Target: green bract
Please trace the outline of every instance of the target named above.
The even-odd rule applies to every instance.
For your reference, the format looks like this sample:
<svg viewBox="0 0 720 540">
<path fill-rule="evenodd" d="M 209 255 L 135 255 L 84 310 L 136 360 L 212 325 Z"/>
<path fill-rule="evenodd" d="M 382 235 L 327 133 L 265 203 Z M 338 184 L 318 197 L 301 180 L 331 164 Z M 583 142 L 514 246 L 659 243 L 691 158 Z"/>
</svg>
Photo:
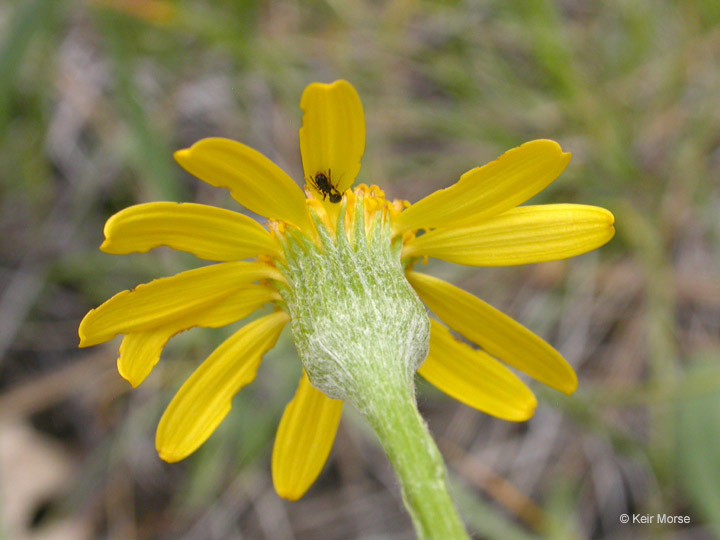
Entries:
<svg viewBox="0 0 720 540">
<path fill-rule="evenodd" d="M 372 404 L 366 397 L 369 387 L 378 392 L 395 383 L 412 389 L 414 373 L 427 356 L 429 339 L 429 320 L 423 305 L 405 277 L 400 260 L 401 242 L 391 242 L 390 220 L 384 221 L 382 213 L 376 213 L 367 224 L 363 207 L 363 198 L 360 193 L 353 203 L 351 231 L 345 229 L 346 201 L 339 214 L 336 233 L 328 229 L 318 215 L 312 212 L 319 238 L 318 244 L 301 233 L 289 234 L 284 245 L 286 265 L 278 265 L 289 285 L 279 288 L 291 318 L 294 341 L 305 369 L 313 385 L 332 398 L 349 401 L 362 411 Z"/>
</svg>

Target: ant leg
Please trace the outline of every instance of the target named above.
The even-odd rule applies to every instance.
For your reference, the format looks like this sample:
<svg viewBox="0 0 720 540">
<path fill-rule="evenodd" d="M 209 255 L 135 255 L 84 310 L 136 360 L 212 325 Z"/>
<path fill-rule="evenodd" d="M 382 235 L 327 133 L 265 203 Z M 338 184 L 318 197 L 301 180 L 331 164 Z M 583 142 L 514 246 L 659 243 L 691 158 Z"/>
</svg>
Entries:
<svg viewBox="0 0 720 540">
<path fill-rule="evenodd" d="M 317 192 L 321 192 L 317 183 L 313 177 L 311 175 L 309 178 L 309 185 L 313 187 Z"/>
</svg>

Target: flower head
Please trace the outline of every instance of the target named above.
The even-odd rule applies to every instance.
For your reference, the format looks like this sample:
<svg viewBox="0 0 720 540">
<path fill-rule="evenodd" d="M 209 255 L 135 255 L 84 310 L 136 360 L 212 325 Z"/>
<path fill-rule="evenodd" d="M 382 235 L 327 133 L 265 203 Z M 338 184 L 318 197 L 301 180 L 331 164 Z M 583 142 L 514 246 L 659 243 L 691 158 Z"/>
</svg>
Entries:
<svg viewBox="0 0 720 540">
<path fill-rule="evenodd" d="M 382 378 L 396 367 L 401 384 L 411 384 L 415 369 L 432 384 L 467 405 L 506 420 L 521 421 L 532 416 L 537 400 L 506 364 L 562 392 L 573 393 L 578 383 L 574 372 L 557 351 L 533 333 L 473 295 L 439 279 L 412 269 L 415 262 L 428 257 L 474 266 L 505 266 L 561 259 L 589 251 L 607 242 L 614 234 L 612 214 L 602 208 L 570 204 L 519 206 L 554 181 L 571 159 L 553 140 L 535 140 L 509 151 L 491 163 L 468 171 L 456 183 L 413 204 L 387 200 L 381 188 L 363 185 L 350 189 L 359 171 L 365 142 L 365 126 L 361 103 L 354 88 L 345 81 L 307 86 L 300 103 L 304 112 L 300 143 L 305 179 L 305 192 L 278 166 L 258 152 L 238 142 L 219 138 L 204 139 L 174 155 L 180 166 L 212 186 L 227 188 L 240 205 L 268 219 L 266 228 L 240 213 L 198 204 L 159 202 L 131 206 L 108 219 L 101 251 L 122 255 L 165 246 L 219 262 L 118 293 L 84 318 L 79 329 L 81 347 L 102 343 L 123 334 L 117 369 L 135 388 L 149 375 L 170 337 L 191 327 L 219 327 L 240 320 L 270 302 L 276 311 L 244 326 L 224 342 L 194 372 L 172 399 L 157 428 L 156 445 L 161 458 L 171 462 L 186 458 L 208 438 L 230 410 L 232 397 L 254 378 L 263 354 L 273 347 L 288 321 L 304 368 L 295 396 L 286 408 L 278 429 L 272 458 L 273 478 L 279 495 L 293 500 L 303 495 L 320 472 L 331 449 L 345 399 L 361 409 L 370 406 L 354 390 L 367 384 L 363 374 L 374 371 Z M 457 331 L 477 348 L 458 341 L 449 330 Z M 420 300 L 438 317 L 430 322 Z"/>
</svg>

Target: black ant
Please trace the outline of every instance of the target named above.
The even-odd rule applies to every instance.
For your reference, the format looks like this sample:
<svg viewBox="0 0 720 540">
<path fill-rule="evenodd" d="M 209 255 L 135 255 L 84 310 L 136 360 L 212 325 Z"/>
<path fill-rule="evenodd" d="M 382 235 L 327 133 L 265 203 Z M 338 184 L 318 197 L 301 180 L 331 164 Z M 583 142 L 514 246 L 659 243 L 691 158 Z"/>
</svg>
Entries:
<svg viewBox="0 0 720 540">
<path fill-rule="evenodd" d="M 329 168 L 327 176 L 322 172 L 316 173 L 315 177 L 310 176 L 310 182 L 315 188 L 319 192 L 323 194 L 323 201 L 328 196 L 331 203 L 339 203 L 342 199 L 342 195 L 332 183 L 331 178 L 331 171 Z"/>
</svg>

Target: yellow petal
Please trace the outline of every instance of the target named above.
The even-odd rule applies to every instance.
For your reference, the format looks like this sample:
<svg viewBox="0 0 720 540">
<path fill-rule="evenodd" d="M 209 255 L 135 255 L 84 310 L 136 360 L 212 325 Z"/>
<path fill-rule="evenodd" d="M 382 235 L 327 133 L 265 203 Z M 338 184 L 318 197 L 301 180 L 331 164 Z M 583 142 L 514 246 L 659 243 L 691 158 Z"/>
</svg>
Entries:
<svg viewBox="0 0 720 540">
<path fill-rule="evenodd" d="M 319 173 L 325 174 L 337 190 L 342 193 L 353 184 L 360 168 L 360 162 L 365 146 L 365 123 L 363 110 L 358 94 L 351 84 L 343 80 L 337 80 L 331 84 L 313 83 L 306 88 L 301 99 L 301 107 L 304 112 L 303 125 L 299 132 L 301 153 L 306 182 L 321 200 L 324 196 L 308 182 L 310 178 L 314 178 Z"/>
<path fill-rule="evenodd" d="M 190 313 L 182 318 L 160 327 L 149 330 L 128 334 L 123 339 L 117 364 L 120 375 L 127 380 L 133 387 L 137 387 L 147 377 L 159 360 L 163 349 L 171 337 L 182 331 L 195 326 L 210 328 L 216 328 L 230 324 L 245 317 L 266 303 L 280 298 L 279 293 L 273 288 L 256 285 L 249 285 L 239 291 L 221 300 L 216 304 L 205 307 L 199 311 Z"/>
<path fill-rule="evenodd" d="M 251 148 L 238 142 L 221 138 L 207 138 L 197 142 L 190 148 L 175 152 L 174 156 L 177 162 L 189 172 L 211 185 L 229 189 L 232 197 L 245 207 L 262 216 L 291 223 L 307 231 L 311 229 L 303 192 L 298 186 L 283 170 L 262 154 Z"/>
<path fill-rule="evenodd" d="M 147 377 L 159 360 L 163 349 L 169 340 L 176 333 L 167 327 L 129 334 L 124 337 L 121 344 L 117 361 L 118 373 L 135 388 Z"/>
<path fill-rule="evenodd" d="M 430 351 L 427 358 L 418 371 L 420 375 L 442 391 L 465 404 L 491 415 L 508 421 L 525 421 L 533 415 L 537 402 L 533 394 L 521 380 L 507 368 L 489 355 L 480 350 L 476 350 L 456 340 L 445 327 L 431 319 Z"/>
<path fill-rule="evenodd" d="M 173 462 L 181 460 L 196 450 L 209 437 L 231 409 L 231 400 L 238 391 L 254 379 L 263 354 L 274 346 L 282 329 L 289 319 L 286 313 L 278 312 L 257 320 L 242 328 L 224 342 L 202 363 L 182 386 L 174 397 L 161 418 L 156 435 L 156 449 L 163 460 Z"/>
<path fill-rule="evenodd" d="M 437 191 L 412 205 L 398 216 L 392 226 L 397 234 L 409 229 L 440 227 L 458 227 L 483 220 L 517 206 L 541 191 L 560 175 L 570 161 L 571 154 L 562 152 L 561 146 L 550 140 L 534 140 L 508 151 L 494 161 L 464 173 L 456 184 L 448 188 Z"/>
<path fill-rule="evenodd" d="M 234 261 L 265 254 L 277 255 L 281 252 L 277 242 L 257 221 L 238 213 L 201 204 L 165 202 L 157 202 L 136 205 L 125 209 L 112 216 L 106 223 L 104 230 L 105 240 L 99 249 L 107 253 L 120 254 L 143 252 L 161 246 L 192 253 L 202 259 L 217 261 Z"/>
<path fill-rule="evenodd" d="M 184 272 L 171 277 L 162 278 L 139 286 L 133 290 L 120 292 L 86 315 L 79 326 L 80 347 L 85 347 L 108 341 L 117 335 L 149 330 L 171 323 L 215 303 L 259 279 L 268 279 L 283 280 L 281 274 L 274 268 L 263 263 L 245 262 L 229 262 L 204 267 Z"/>
<path fill-rule="evenodd" d="M 232 323 L 245 317 L 269 302 L 281 299 L 278 291 L 272 287 L 252 284 L 245 286 L 213 305 L 189 316 L 179 322 L 187 328 L 194 326 L 209 328 L 218 328 Z"/>
<path fill-rule="evenodd" d="M 539 337 L 509 317 L 473 295 L 442 280 L 427 275 L 408 271 L 407 278 L 423 302 L 448 326 L 492 355 L 541 382 L 566 394 L 572 394 L 577 389 L 577 377 L 572 368 L 556 350 Z"/>
<path fill-rule="evenodd" d="M 329 398 L 311 385 L 304 371 L 297 390 L 293 399 L 286 407 L 280 423 L 273 448 L 272 461 L 272 471 L 274 486 L 279 496 L 289 500 L 297 500 L 304 495 L 320 473 L 331 451 L 340 419 L 343 405 L 342 401 Z"/>
<path fill-rule="evenodd" d="M 519 207 L 505 212 L 478 225 L 460 228 L 438 228 L 412 240 L 403 248 L 403 257 L 429 256 L 455 263 L 476 266 L 508 266 L 564 259 L 590 251 L 608 242 L 614 236 L 613 215 L 605 209 L 593 206 L 565 204 Z"/>
</svg>

